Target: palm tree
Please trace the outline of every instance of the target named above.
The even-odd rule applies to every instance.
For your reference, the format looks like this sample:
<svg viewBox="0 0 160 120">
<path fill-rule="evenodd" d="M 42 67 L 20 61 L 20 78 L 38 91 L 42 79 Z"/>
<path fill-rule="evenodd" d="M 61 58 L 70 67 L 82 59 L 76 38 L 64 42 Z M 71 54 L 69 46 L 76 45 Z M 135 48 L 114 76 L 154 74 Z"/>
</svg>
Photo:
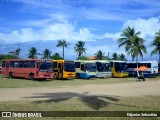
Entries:
<svg viewBox="0 0 160 120">
<path fill-rule="evenodd" d="M 131 42 L 133 38 L 134 40 L 136 36 L 137 38 L 138 34 L 139 36 L 141 32 L 140 31 L 136 32 L 135 31 L 134 27 L 132 28 L 128 26 L 123 32 L 122 30 L 121 38 L 118 39 L 119 47 L 125 46 L 125 51 L 127 52 L 129 49 L 130 48 L 126 46 L 131 45 Z M 135 56 L 131 54 L 132 58 L 132 61 Z"/>
<path fill-rule="evenodd" d="M 117 60 L 118 58 L 118 57 L 117 53 L 113 53 L 112 56 L 112 60 Z"/>
<path fill-rule="evenodd" d="M 33 58 L 31 59 L 37 58 L 37 49 L 34 47 L 33 47 L 29 49 L 28 58 Z"/>
<path fill-rule="evenodd" d="M 151 43 L 151 47 L 154 47 L 154 49 L 151 53 L 151 57 L 153 54 L 157 54 L 158 52 L 159 56 L 159 64 L 160 62 L 160 29 L 157 33 L 156 31 L 156 35 L 153 42 Z"/>
<path fill-rule="evenodd" d="M 63 49 L 63 60 L 64 58 L 64 48 L 65 48 L 69 45 L 71 45 L 65 41 L 67 40 L 59 40 L 57 45 L 55 46 L 58 47 L 62 47 Z"/>
<path fill-rule="evenodd" d="M 140 56 L 143 60 L 143 53 L 147 53 L 146 47 L 144 45 L 145 40 L 137 36 L 137 38 L 136 36 L 133 40 L 132 38 L 131 45 L 130 45 L 125 46 L 128 48 L 127 54 L 130 55 L 132 55 L 132 57 L 136 58 L 137 66 L 138 68 L 138 56 Z"/>
<path fill-rule="evenodd" d="M 19 55 L 21 50 L 19 47 L 16 51 L 16 55 L 19 59 Z"/>
<path fill-rule="evenodd" d="M 78 57 L 80 57 L 84 54 L 82 53 L 86 53 L 86 50 L 88 49 L 84 48 L 85 44 L 86 43 L 82 41 L 78 41 L 75 45 L 74 49 L 75 51 L 78 55 Z"/>
<path fill-rule="evenodd" d="M 45 49 L 43 52 L 43 58 L 45 59 L 49 59 L 51 56 L 51 51 L 49 49 Z"/>
<path fill-rule="evenodd" d="M 98 60 L 102 60 L 104 57 L 105 53 L 104 53 L 100 50 L 96 52 L 98 53 L 95 54 L 96 59 Z"/>
<path fill-rule="evenodd" d="M 118 54 L 118 59 L 122 61 L 127 61 L 127 59 L 125 55 L 124 54 L 120 54 L 119 56 Z"/>
</svg>

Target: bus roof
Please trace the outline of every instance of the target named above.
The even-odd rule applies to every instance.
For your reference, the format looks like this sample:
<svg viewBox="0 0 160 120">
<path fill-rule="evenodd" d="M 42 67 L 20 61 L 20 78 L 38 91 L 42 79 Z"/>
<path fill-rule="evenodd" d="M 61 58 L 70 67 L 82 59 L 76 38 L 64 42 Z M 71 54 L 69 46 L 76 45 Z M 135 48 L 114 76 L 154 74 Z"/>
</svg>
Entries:
<svg viewBox="0 0 160 120">
<path fill-rule="evenodd" d="M 43 61 L 40 59 L 5 59 L 7 60 L 2 60 L 5 61 Z"/>
<path fill-rule="evenodd" d="M 138 61 L 139 64 L 140 63 L 148 63 L 157 62 L 158 64 L 158 61 L 157 60 L 153 60 L 151 61 Z M 129 63 L 137 63 L 137 62 L 133 61 L 135 62 L 126 62 Z"/>
<path fill-rule="evenodd" d="M 125 63 L 123 62 L 127 63 L 127 61 L 122 61 L 114 60 L 110 60 L 110 62 L 122 62 Z"/>
<path fill-rule="evenodd" d="M 69 62 L 75 62 L 72 60 L 51 60 L 54 62 L 66 62 L 64 61 Z"/>
</svg>

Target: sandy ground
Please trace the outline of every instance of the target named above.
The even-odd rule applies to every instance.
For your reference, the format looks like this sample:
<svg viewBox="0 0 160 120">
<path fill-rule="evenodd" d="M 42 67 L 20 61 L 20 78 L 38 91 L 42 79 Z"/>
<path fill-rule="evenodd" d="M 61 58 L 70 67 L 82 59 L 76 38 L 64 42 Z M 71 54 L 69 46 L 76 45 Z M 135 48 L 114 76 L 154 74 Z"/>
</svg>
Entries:
<svg viewBox="0 0 160 120">
<path fill-rule="evenodd" d="M 144 82 L 129 82 L 125 83 L 107 84 L 89 85 L 75 86 L 68 86 L 62 87 L 64 86 L 54 88 L 52 87 L 46 87 L 26 88 L 1 88 L 0 91 L 0 101 L 19 100 L 45 100 L 62 98 L 73 97 L 77 97 L 81 95 L 93 96 L 114 96 L 121 97 L 136 96 L 153 95 L 160 96 L 160 80 L 148 80 Z"/>
</svg>

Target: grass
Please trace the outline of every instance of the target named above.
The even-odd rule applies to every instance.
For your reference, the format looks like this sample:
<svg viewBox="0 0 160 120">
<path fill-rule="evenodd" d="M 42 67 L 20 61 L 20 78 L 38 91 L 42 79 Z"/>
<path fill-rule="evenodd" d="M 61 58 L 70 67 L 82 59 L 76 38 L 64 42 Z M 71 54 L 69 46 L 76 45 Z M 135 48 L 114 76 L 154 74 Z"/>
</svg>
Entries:
<svg viewBox="0 0 160 120">
<path fill-rule="evenodd" d="M 55 86 L 53 87 L 66 86 L 74 86 L 90 84 L 109 84 L 118 83 L 131 82 L 131 80 L 127 80 L 130 78 L 114 78 L 98 79 L 78 79 L 62 80 L 44 80 L 42 81 L 38 80 L 34 80 L 20 79 L 16 78 L 8 79 L 10 78 L 0 76 L 0 88 L 20 88 L 37 87 L 42 87 L 49 86 L 51 87 Z"/>
<path fill-rule="evenodd" d="M 53 99 L 52 99 L 45 101 L 14 101 L 4 102 L 0 102 L 0 110 L 7 111 L 160 111 L 160 96 L 152 96 L 134 97 L 130 97 L 120 98 L 113 96 L 88 96 L 82 95 L 77 97 L 76 95 L 72 95 L 74 96 L 64 99 L 60 98 L 55 100 Z M 73 118 L 75 117 L 70 118 L 66 117 L 62 117 L 60 118 L 54 118 L 54 119 L 69 120 L 86 120 L 100 119 L 104 120 L 109 119 L 116 119 L 112 117 L 105 118 L 107 117 L 98 117 L 94 118 L 86 117 L 81 117 Z M 132 118 L 135 119 L 146 120 L 146 119 L 150 120 L 154 120 L 159 119 L 154 117 L 144 118 L 143 117 L 139 118 L 135 117 L 137 118 Z M 118 117 L 118 119 L 124 119 L 126 120 L 130 118 L 124 117 L 126 118 L 120 117 L 122 118 Z M 44 119 L 48 119 L 52 120 L 53 118 L 41 118 Z"/>
</svg>

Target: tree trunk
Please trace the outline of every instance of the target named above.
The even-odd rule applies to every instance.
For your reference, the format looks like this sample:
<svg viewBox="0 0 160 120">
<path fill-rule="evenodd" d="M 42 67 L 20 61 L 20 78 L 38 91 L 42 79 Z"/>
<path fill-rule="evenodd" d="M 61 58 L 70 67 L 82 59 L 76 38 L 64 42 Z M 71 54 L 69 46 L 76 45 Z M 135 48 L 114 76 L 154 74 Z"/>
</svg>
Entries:
<svg viewBox="0 0 160 120">
<path fill-rule="evenodd" d="M 159 57 L 159 62 L 158 62 L 160 65 L 160 49 L 158 53 Z"/>
<path fill-rule="evenodd" d="M 160 63 L 160 52 L 159 54 L 159 65 Z"/>
<path fill-rule="evenodd" d="M 138 67 L 138 56 L 136 56 L 136 57 L 137 69 Z"/>
<path fill-rule="evenodd" d="M 64 45 L 63 47 L 63 60 L 64 58 Z"/>
<path fill-rule="evenodd" d="M 138 54 L 136 57 L 137 68 L 138 70 Z M 136 69 L 137 73 L 137 78 L 139 75 L 139 73 Z"/>
</svg>

